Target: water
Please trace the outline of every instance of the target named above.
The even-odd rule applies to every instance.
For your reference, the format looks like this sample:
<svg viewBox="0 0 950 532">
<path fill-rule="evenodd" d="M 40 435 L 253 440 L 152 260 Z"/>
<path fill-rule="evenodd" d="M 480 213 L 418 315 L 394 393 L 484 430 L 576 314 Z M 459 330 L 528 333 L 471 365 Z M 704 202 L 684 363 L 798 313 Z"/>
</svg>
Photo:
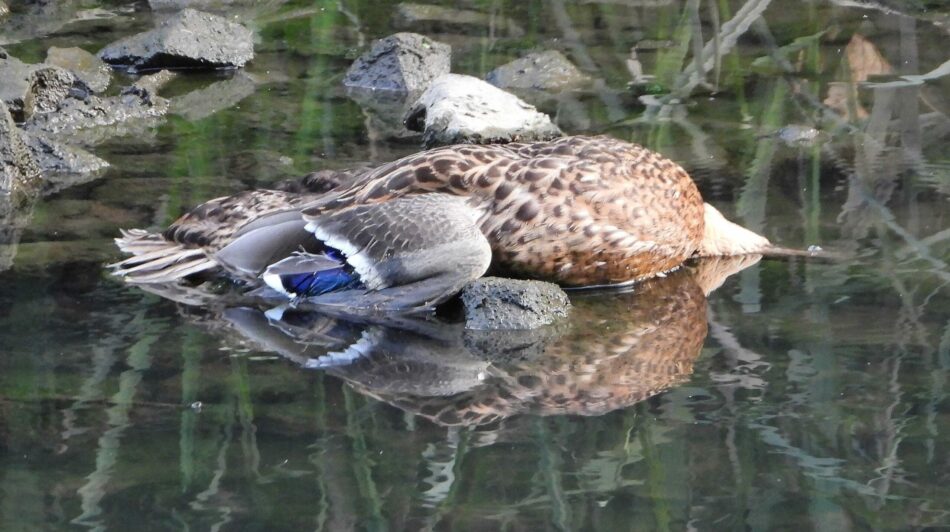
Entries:
<svg viewBox="0 0 950 532">
<path fill-rule="evenodd" d="M 17 247 L 5 248 L 0 290 L 0 528 L 7 530 L 93 529 L 286 530 L 408 529 L 761 530 L 923 529 L 950 526 L 950 297 L 950 237 L 947 77 L 897 88 L 856 86 L 853 81 L 887 82 L 937 69 L 946 59 L 948 11 L 934 2 L 890 2 L 888 8 L 840 7 L 827 2 L 460 2 L 492 17 L 492 25 L 419 27 L 454 47 L 453 69 L 478 76 L 530 49 L 560 49 L 596 81 L 591 89 L 557 96 L 527 95 L 570 133 L 603 133 L 643 143 L 685 164 L 710 202 L 775 242 L 794 247 L 817 245 L 849 255 L 846 261 L 765 260 L 727 279 L 705 298 L 730 264 L 706 266 L 698 275 L 682 272 L 626 294 L 575 294 L 571 323 L 530 335 L 480 337 L 447 324 L 409 332 L 289 314 L 279 331 L 252 309 L 187 307 L 118 283 L 101 266 L 118 257 L 110 241 L 121 227 L 161 227 L 200 201 L 310 171 L 384 162 L 417 149 L 417 139 L 387 140 L 384 123 L 341 90 L 341 75 L 368 42 L 394 31 L 395 3 L 348 2 L 273 2 L 233 10 L 261 36 L 248 74 L 184 76 L 167 88 L 180 113 L 138 134 L 101 141 L 91 149 L 114 165 L 103 177 L 50 193 L 24 214 Z M 142 2 L 89 1 L 47 6 L 41 18 L 22 19 L 22 4 L 0 32 L 13 56 L 40 61 L 49 45 L 95 49 L 122 35 L 151 26 L 153 17 Z M 375 347 L 358 363 L 321 370 L 304 367 L 362 338 Z M 723 33 L 705 76 L 691 78 L 694 35 L 708 42 L 717 29 Z M 629 49 L 639 42 L 637 57 L 647 78 L 630 88 Z M 206 88 L 214 103 L 185 104 Z"/>
</svg>

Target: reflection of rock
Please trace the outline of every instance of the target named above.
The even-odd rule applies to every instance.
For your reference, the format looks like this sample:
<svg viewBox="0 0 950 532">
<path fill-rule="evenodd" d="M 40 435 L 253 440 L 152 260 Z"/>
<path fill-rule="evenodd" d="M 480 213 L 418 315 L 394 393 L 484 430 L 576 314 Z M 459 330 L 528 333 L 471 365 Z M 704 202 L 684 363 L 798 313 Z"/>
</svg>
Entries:
<svg viewBox="0 0 950 532">
<path fill-rule="evenodd" d="M 46 63 L 63 68 L 69 71 L 77 78 L 84 83 L 93 91 L 98 93 L 106 90 L 111 80 L 111 68 L 96 56 L 86 51 L 76 47 L 66 48 L 50 47 L 47 53 Z"/>
<path fill-rule="evenodd" d="M 485 143 L 550 140 L 561 135 L 560 131 L 551 121 L 549 117 L 512 95 L 474 77 L 454 74 L 448 74 L 435 80 L 432 84 L 412 106 L 407 115 L 406 124 L 411 129 L 423 132 L 423 140 L 427 147 L 459 143 Z"/>
<path fill-rule="evenodd" d="M 499 33 L 504 33 L 512 37 L 520 37 L 524 35 L 524 30 L 511 19 L 504 17 L 499 17 L 477 11 L 422 4 L 404 3 L 397 6 L 393 21 L 394 26 L 430 34 L 441 32 L 463 32 L 475 30 L 483 31 L 493 28 Z"/>
<path fill-rule="evenodd" d="M 570 303 L 565 293 L 555 284 L 537 281 L 530 281 L 491 277 L 477 279 L 462 291 L 461 297 L 465 310 L 466 328 L 480 330 L 520 330 L 531 329 L 550 324 L 567 316 L 570 308 Z"/>
<path fill-rule="evenodd" d="M 5 102 L 14 119 L 21 123 L 36 112 L 47 112 L 55 109 L 59 102 L 65 98 L 72 88 L 75 80 L 72 74 L 61 68 L 43 64 L 26 64 L 7 54 L 4 50 L 0 49 L 0 100 Z"/>
<path fill-rule="evenodd" d="M 35 115 L 23 125 L 25 130 L 31 133 L 51 135 L 55 134 L 82 145 L 94 145 L 105 139 L 150 128 L 155 125 L 156 120 L 165 114 L 169 106 L 168 101 L 156 95 L 157 88 L 168 79 L 168 72 L 162 72 L 149 76 L 145 76 L 131 86 L 125 89 L 117 96 L 101 98 L 93 95 L 85 95 L 81 98 L 66 98 L 56 112 Z"/>
<path fill-rule="evenodd" d="M 253 58 L 253 34 L 242 25 L 230 22 L 218 16 L 189 9 L 185 9 L 160 24 L 158 28 L 122 39 L 109 45 L 99 52 L 99 56 L 108 63 L 128 67 L 133 70 L 168 68 L 202 68 L 241 67 Z"/>
<path fill-rule="evenodd" d="M 108 167 L 109 163 L 84 150 L 71 146 L 65 145 L 41 135 L 24 134 L 25 143 L 36 159 L 46 178 L 47 184 L 44 188 L 48 190 L 52 187 L 57 189 L 76 184 L 71 180 L 66 182 L 53 176 L 56 174 L 81 174 L 83 181 L 94 178 L 96 173 Z"/>
<path fill-rule="evenodd" d="M 361 107 L 368 120 L 366 125 L 367 133 L 374 139 L 397 139 L 418 136 L 418 132 L 413 132 L 406 128 L 404 120 L 411 104 L 418 99 L 418 93 L 385 92 L 361 89 L 347 89 L 346 94 Z"/>
<path fill-rule="evenodd" d="M 590 82 L 590 78 L 583 73 L 559 51 L 552 50 L 538 53 L 532 53 L 494 69 L 486 77 L 486 81 L 502 89 L 543 90 L 555 92 L 582 86 Z"/>
<path fill-rule="evenodd" d="M 256 91 L 256 81 L 245 72 L 239 72 L 228 79 L 216 82 L 204 88 L 196 90 L 171 100 L 170 112 L 184 117 L 190 121 L 196 121 L 233 106 Z"/>
<path fill-rule="evenodd" d="M 437 77 L 449 73 L 451 58 L 451 47 L 414 33 L 398 33 L 375 42 L 370 50 L 357 59 L 346 73 L 343 84 L 348 87 L 364 89 L 405 92 L 422 91 Z"/>
</svg>

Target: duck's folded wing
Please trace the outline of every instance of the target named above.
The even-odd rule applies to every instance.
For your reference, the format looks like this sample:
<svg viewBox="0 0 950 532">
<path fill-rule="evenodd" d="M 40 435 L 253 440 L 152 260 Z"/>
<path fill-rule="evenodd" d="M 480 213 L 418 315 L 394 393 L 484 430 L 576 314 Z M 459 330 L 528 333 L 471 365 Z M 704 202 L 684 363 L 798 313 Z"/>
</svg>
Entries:
<svg viewBox="0 0 950 532">
<path fill-rule="evenodd" d="M 306 218 L 308 228 L 324 245 L 339 250 L 367 290 L 326 294 L 314 299 L 315 303 L 334 306 L 339 305 L 356 309 L 397 310 L 431 307 L 454 295 L 466 284 L 484 274 L 492 260 L 490 246 L 477 225 L 481 213 L 462 198 L 445 194 L 430 193 L 406 196 L 381 203 L 357 205 L 341 210 Z"/>
</svg>

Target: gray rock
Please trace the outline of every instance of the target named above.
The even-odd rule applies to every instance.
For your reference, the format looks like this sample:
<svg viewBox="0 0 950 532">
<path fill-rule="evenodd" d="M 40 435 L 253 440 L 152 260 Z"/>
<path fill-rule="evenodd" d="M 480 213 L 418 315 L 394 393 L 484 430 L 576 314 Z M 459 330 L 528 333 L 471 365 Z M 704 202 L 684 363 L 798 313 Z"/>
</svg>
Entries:
<svg viewBox="0 0 950 532">
<path fill-rule="evenodd" d="M 179 97 L 172 99 L 170 112 L 184 117 L 190 121 L 197 121 L 225 109 L 232 107 L 256 91 L 256 82 L 250 75 L 244 72 L 239 72 L 229 79 L 216 82 L 204 88 L 193 91 Z"/>
<path fill-rule="evenodd" d="M 553 50 L 536 53 L 532 53 L 492 70 L 486 77 L 486 81 L 500 88 L 505 89 L 537 90 L 555 92 L 583 86 L 591 82 L 590 78 L 579 70 L 561 52 Z"/>
<path fill-rule="evenodd" d="M 34 115 L 24 125 L 24 129 L 32 134 L 49 136 L 54 135 L 58 138 L 82 145 L 93 145 L 111 137 L 135 134 L 141 130 L 153 127 L 159 118 L 168 113 L 169 101 L 157 95 L 157 90 L 173 76 L 170 72 L 164 71 L 142 78 L 115 97 L 100 97 L 88 94 L 83 97 L 74 97 L 64 100 L 56 112 Z"/>
<path fill-rule="evenodd" d="M 44 174 L 47 178 L 44 193 L 49 192 L 50 187 L 58 189 L 73 184 L 75 179 L 64 179 L 52 176 L 67 174 L 72 176 L 81 175 L 86 180 L 109 166 L 108 162 L 82 149 L 64 144 L 40 135 L 23 134 L 23 140 Z"/>
<path fill-rule="evenodd" d="M 10 13 L 9 7 L 7 5 L 4 1 L 0 0 L 0 19 L 4 18 L 6 16 Z"/>
<path fill-rule="evenodd" d="M 561 132 L 551 121 L 549 117 L 515 96 L 474 77 L 454 74 L 448 74 L 436 79 L 411 107 L 406 118 L 406 124 L 409 129 L 423 132 L 423 142 L 428 147 L 459 143 L 476 143 L 480 144 L 548 140 L 560 136 Z"/>
<path fill-rule="evenodd" d="M 111 68 L 96 56 L 78 47 L 65 48 L 51 47 L 47 52 L 46 63 L 63 68 L 69 71 L 93 91 L 98 93 L 106 90 L 110 84 L 112 73 Z"/>
<path fill-rule="evenodd" d="M 40 170 L 34 157 L 23 141 L 22 136 L 4 102 L 0 101 L 0 216 L 5 217 L 9 212 L 36 197 L 40 181 Z"/>
<path fill-rule="evenodd" d="M 525 33 L 523 29 L 511 19 L 473 10 L 459 9 L 434 5 L 410 3 L 404 3 L 397 6 L 393 21 L 394 27 L 410 29 L 427 33 L 448 32 L 466 32 L 474 29 L 481 31 L 490 27 L 511 37 L 522 37 Z"/>
<path fill-rule="evenodd" d="M 75 77 L 65 69 L 45 64 L 26 64 L 0 50 L 0 98 L 7 106 L 10 113 L 17 122 L 22 122 L 37 112 L 46 112 L 54 110 L 73 88 L 75 83 Z"/>
<path fill-rule="evenodd" d="M 480 330 L 524 330 L 549 325 L 569 315 L 570 303 L 565 293 L 555 284 L 537 281 L 530 281 L 491 277 L 487 277 L 475 281 L 462 291 L 461 298 L 464 306 L 467 329 Z"/>
<path fill-rule="evenodd" d="M 346 95 L 360 106 L 366 119 L 364 123 L 370 140 L 385 139 L 403 139 L 419 136 L 418 132 L 408 130 L 404 122 L 411 105 L 418 99 L 420 92 L 403 93 L 355 88 L 347 88 Z"/>
<path fill-rule="evenodd" d="M 253 58 L 253 36 L 250 30 L 239 24 L 230 22 L 219 16 L 190 9 L 185 9 L 161 23 L 156 29 L 122 39 L 107 46 L 99 52 L 99 57 L 111 65 L 124 66 L 134 71 L 157 69 L 242 67 Z"/>
<path fill-rule="evenodd" d="M 449 73 L 451 61 L 451 47 L 414 33 L 398 33 L 375 42 L 370 50 L 357 59 L 347 72 L 343 82 L 345 86 L 354 88 L 403 92 L 422 91 L 435 79 L 442 75 Z"/>
</svg>

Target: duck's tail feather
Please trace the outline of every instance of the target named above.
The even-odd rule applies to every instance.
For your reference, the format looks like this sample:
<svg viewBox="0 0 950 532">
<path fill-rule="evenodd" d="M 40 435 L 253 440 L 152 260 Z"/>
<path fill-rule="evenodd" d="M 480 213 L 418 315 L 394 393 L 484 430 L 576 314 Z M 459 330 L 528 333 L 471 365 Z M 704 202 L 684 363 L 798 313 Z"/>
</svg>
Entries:
<svg viewBox="0 0 950 532">
<path fill-rule="evenodd" d="M 187 248 L 179 244 L 165 240 L 162 235 L 148 232 L 140 229 L 122 230 L 122 237 L 114 239 L 120 250 L 133 256 L 109 265 L 115 275 L 122 277 L 129 283 L 168 283 L 201 272 L 218 267 L 217 263 L 198 248 Z"/>
</svg>

